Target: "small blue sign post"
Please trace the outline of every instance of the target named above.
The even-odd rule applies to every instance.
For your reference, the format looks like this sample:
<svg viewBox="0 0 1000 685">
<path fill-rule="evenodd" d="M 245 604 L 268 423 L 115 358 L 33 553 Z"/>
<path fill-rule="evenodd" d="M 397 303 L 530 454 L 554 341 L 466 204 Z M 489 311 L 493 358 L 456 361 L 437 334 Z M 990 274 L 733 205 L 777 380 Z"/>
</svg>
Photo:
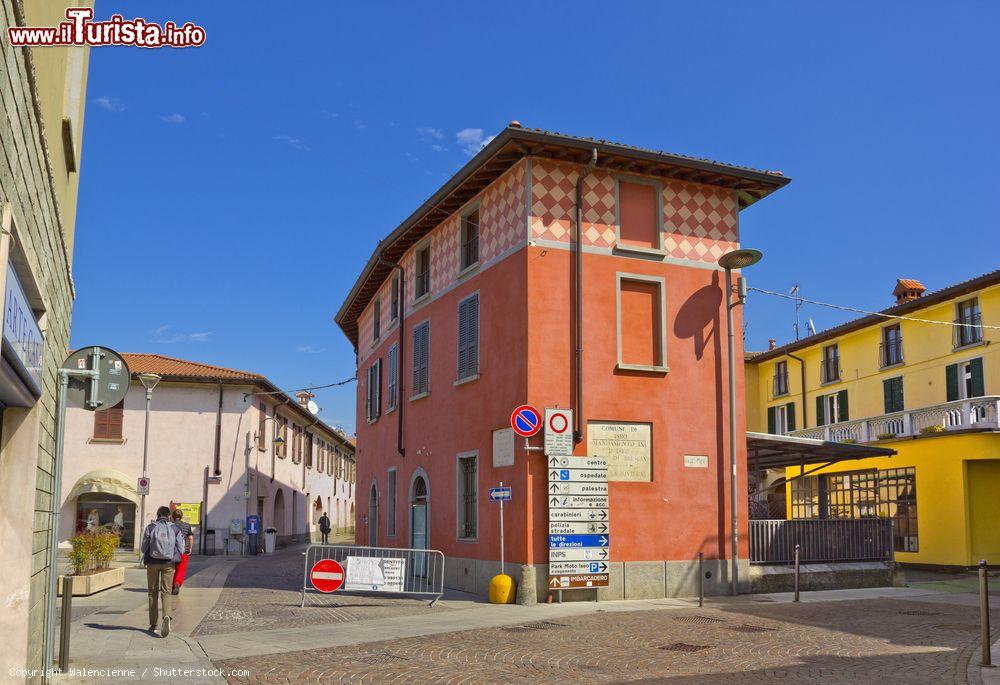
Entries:
<svg viewBox="0 0 1000 685">
<path fill-rule="evenodd" d="M 247 518 L 246 527 L 246 531 L 248 535 L 254 535 L 259 533 L 260 520 L 259 516 L 255 515 L 248 515 Z"/>
<path fill-rule="evenodd" d="M 500 504 L 500 558 L 501 566 L 500 573 L 504 576 L 504 537 L 503 514 L 503 502 L 511 500 L 511 487 L 503 485 L 502 480 L 498 487 L 493 487 L 489 489 L 489 497 L 491 501 L 498 501 Z"/>
</svg>

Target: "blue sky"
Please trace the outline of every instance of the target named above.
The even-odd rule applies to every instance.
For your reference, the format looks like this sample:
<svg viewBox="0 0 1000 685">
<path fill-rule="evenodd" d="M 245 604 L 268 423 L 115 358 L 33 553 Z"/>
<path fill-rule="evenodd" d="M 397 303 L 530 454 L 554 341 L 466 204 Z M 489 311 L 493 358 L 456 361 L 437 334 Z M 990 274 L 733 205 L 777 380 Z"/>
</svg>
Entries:
<svg viewBox="0 0 1000 685">
<path fill-rule="evenodd" d="M 793 183 L 740 215 L 743 244 L 764 250 L 766 259 L 747 273 L 750 284 L 784 292 L 797 282 L 806 297 L 873 309 L 889 306 L 895 277 L 913 277 L 933 290 L 998 267 L 996 202 L 999 174 L 1000 63 L 993 33 L 1000 14 L 994 3 L 833 3 L 601 3 L 299 3 L 284 9 L 265 2 L 102 2 L 97 17 L 118 13 L 160 21 L 195 21 L 208 31 L 204 47 L 184 50 L 108 47 L 91 50 L 74 272 L 78 292 L 72 331 L 73 345 L 102 343 L 123 351 L 154 352 L 262 372 L 284 388 L 330 383 L 354 375 L 353 350 L 331 319 L 376 243 L 463 164 L 478 142 L 516 118 L 526 125 L 783 171 Z M 749 349 L 792 338 L 792 304 L 754 294 L 747 306 Z M 354 388 L 318 392 L 324 420 L 354 430 Z M 802 313 L 821 329 L 845 320 L 842 313 L 806 305 Z"/>
</svg>

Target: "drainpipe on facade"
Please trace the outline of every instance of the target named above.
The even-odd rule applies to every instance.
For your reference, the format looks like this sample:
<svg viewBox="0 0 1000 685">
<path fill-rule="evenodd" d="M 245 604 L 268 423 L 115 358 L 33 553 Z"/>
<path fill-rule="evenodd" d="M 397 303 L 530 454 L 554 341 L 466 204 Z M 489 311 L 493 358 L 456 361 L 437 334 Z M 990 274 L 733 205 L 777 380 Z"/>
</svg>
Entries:
<svg viewBox="0 0 1000 685">
<path fill-rule="evenodd" d="M 398 333 L 397 368 L 396 409 L 398 413 L 397 422 L 397 451 L 401 457 L 405 457 L 405 449 L 403 443 L 404 379 L 403 367 L 404 351 L 404 317 L 405 307 L 404 302 L 405 270 L 399 262 L 390 262 L 385 260 L 382 255 L 382 250 L 378 249 L 378 262 L 400 273 L 399 281 L 397 309 Z"/>
<path fill-rule="evenodd" d="M 575 367 L 576 371 L 575 390 L 574 433 L 573 438 L 575 443 L 581 442 L 583 438 L 582 426 L 583 404 L 582 335 L 582 224 L 583 182 L 591 173 L 597 162 L 597 149 L 592 148 L 590 161 L 579 174 L 576 184 L 575 259 L 576 272 L 575 277 L 576 294 L 575 301 Z"/>
<path fill-rule="evenodd" d="M 221 448 L 221 424 L 223 405 L 223 391 L 224 387 L 220 382 L 219 387 L 219 394 L 216 423 L 215 432 L 214 461 L 214 476 L 221 476 L 220 460 Z"/>
<path fill-rule="evenodd" d="M 801 389 L 802 405 L 801 420 L 802 418 L 802 429 L 807 428 L 807 418 L 806 395 L 805 363 L 803 359 L 791 353 L 786 353 L 788 357 L 799 362 L 800 368 Z"/>
</svg>

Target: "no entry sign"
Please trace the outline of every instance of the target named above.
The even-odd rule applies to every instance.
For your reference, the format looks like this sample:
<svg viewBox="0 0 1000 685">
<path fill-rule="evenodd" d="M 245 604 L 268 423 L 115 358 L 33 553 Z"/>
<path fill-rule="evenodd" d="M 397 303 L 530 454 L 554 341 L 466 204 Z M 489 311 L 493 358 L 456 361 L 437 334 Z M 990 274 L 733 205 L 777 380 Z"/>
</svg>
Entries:
<svg viewBox="0 0 1000 685">
<path fill-rule="evenodd" d="M 514 431 L 520 436 L 528 438 L 538 433 L 542 426 L 542 421 L 541 416 L 537 409 L 530 405 L 522 405 L 514 409 L 511 415 L 511 425 Z"/>
<path fill-rule="evenodd" d="M 336 591 L 342 586 L 345 576 L 344 570 L 341 564 L 335 560 L 331 559 L 325 559 L 317 562 L 312 568 L 310 574 L 310 580 L 314 588 L 319 591 L 325 593 L 331 593 Z"/>
</svg>

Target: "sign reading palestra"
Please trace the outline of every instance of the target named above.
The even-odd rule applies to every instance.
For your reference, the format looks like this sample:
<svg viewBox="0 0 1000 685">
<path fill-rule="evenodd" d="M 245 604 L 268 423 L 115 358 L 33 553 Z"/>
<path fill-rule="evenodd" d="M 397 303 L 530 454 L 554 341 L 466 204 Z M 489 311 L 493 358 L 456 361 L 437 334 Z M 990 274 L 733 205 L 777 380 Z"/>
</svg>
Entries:
<svg viewBox="0 0 1000 685">
<path fill-rule="evenodd" d="M 588 422 L 587 439 L 589 455 L 606 458 L 608 465 L 608 481 L 652 482 L 651 443 L 651 424 L 630 422 Z"/>
</svg>

